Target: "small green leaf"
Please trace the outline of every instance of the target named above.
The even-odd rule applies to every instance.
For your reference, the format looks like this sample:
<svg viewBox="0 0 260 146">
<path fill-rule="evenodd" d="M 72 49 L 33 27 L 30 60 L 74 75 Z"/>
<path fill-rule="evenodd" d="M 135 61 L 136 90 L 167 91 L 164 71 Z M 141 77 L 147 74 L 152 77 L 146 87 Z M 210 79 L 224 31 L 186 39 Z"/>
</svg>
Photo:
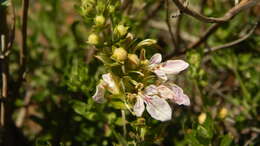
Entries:
<svg viewBox="0 0 260 146">
<path fill-rule="evenodd" d="M 232 137 L 230 135 L 226 134 L 226 136 L 225 134 L 221 140 L 220 146 L 230 146 L 232 142 Z"/>
<path fill-rule="evenodd" d="M 74 111 L 79 114 L 82 115 L 84 115 L 86 112 L 86 104 L 82 102 L 78 101 L 76 101 L 73 106 Z"/>
<path fill-rule="evenodd" d="M 8 7 L 10 4 L 11 3 L 7 0 L 2 1 L 4 2 L 0 2 L 0 6 L 3 6 Z"/>
<path fill-rule="evenodd" d="M 127 141 L 121 134 L 116 132 L 113 130 L 113 134 L 114 134 L 116 138 L 122 146 L 128 146 Z"/>
<path fill-rule="evenodd" d="M 116 109 L 127 109 L 124 103 L 120 101 L 112 101 L 111 104 L 112 107 Z"/>
<path fill-rule="evenodd" d="M 200 136 L 207 139 L 210 139 L 212 136 L 208 130 L 209 129 L 207 129 L 204 127 L 200 125 L 197 127 L 197 132 L 198 136 Z"/>
</svg>

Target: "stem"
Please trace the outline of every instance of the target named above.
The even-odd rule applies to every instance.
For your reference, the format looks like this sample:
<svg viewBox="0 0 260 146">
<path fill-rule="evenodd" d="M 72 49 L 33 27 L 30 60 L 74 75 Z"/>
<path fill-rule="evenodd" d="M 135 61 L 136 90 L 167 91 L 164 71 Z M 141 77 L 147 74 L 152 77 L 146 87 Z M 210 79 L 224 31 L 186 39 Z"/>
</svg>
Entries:
<svg viewBox="0 0 260 146">
<path fill-rule="evenodd" d="M 22 83 L 22 82 L 24 79 L 24 74 L 26 70 L 26 66 L 27 56 L 26 58 L 27 52 L 27 22 L 28 16 L 29 4 L 29 0 L 24 0 L 23 3 L 23 8 L 22 25 L 22 46 L 20 50 L 20 67 L 18 83 L 20 87 Z"/>
<path fill-rule="evenodd" d="M 169 10 L 170 12 L 169 7 L 169 0 L 166 0 L 166 23 L 169 31 L 172 44 L 175 50 L 177 49 L 176 41 L 176 37 L 175 39 L 174 34 L 172 28 L 170 19 L 168 18 L 170 18 L 169 14 L 170 16 L 169 12 L 170 14 Z"/>
<path fill-rule="evenodd" d="M 1 98 L 3 98 L 3 100 L 7 98 L 8 85 L 7 81 L 8 81 L 7 79 L 6 64 L 7 63 L 4 54 L 6 50 L 5 39 L 5 35 L 1 35 L 1 52 L 2 52 L 4 57 L 2 61 L 1 59 L 1 67 L 2 85 Z M 1 110 L 0 123 L 0 127 L 3 127 L 5 123 L 5 108 L 4 101 L 1 101 Z"/>
<path fill-rule="evenodd" d="M 234 73 L 239 82 L 242 92 L 246 99 L 247 100 L 249 101 L 250 99 L 250 95 L 243 82 L 236 68 L 233 68 Z"/>
<path fill-rule="evenodd" d="M 123 121 L 123 134 L 125 138 L 126 136 L 127 131 L 126 126 L 126 122 L 125 111 L 123 110 L 121 110 L 121 113 Z"/>
</svg>

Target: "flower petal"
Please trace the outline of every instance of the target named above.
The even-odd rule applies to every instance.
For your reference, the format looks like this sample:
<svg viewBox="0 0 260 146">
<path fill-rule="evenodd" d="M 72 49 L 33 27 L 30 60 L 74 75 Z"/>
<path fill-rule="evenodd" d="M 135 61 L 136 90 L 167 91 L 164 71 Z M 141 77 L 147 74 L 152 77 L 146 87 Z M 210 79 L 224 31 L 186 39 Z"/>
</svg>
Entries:
<svg viewBox="0 0 260 146">
<path fill-rule="evenodd" d="M 161 97 L 165 99 L 172 99 L 174 96 L 174 94 L 172 90 L 166 86 L 165 85 L 161 85 L 157 87 L 158 92 Z"/>
<path fill-rule="evenodd" d="M 154 54 L 152 57 L 151 57 L 149 62 L 150 62 L 151 65 L 155 64 L 159 64 L 162 60 L 162 55 L 159 53 Z"/>
<path fill-rule="evenodd" d="M 133 108 L 133 110 L 136 116 L 138 117 L 142 116 L 143 113 L 145 108 L 143 99 L 140 97 L 138 97 L 136 102 Z"/>
<path fill-rule="evenodd" d="M 152 84 L 152 85 L 147 86 L 144 91 L 144 94 L 147 95 L 153 95 L 158 94 L 157 87 L 156 86 Z"/>
<path fill-rule="evenodd" d="M 119 89 L 114 79 L 113 78 L 112 74 L 110 73 L 106 73 L 108 74 L 104 74 L 103 73 L 102 78 L 108 87 L 108 89 L 111 93 L 115 94 L 119 94 Z"/>
<path fill-rule="evenodd" d="M 105 90 L 103 83 L 99 83 L 96 87 L 96 91 L 93 97 L 94 100 L 99 103 L 103 103 L 107 100 L 104 98 Z"/>
<path fill-rule="evenodd" d="M 166 81 L 167 80 L 167 76 L 166 76 L 165 72 L 164 72 L 160 70 L 154 70 L 154 72 L 157 76 L 158 77 L 163 80 Z"/>
<path fill-rule="evenodd" d="M 189 97 L 185 94 L 184 94 L 182 89 L 178 86 L 174 84 L 171 84 L 170 87 L 174 94 L 173 98 L 172 99 L 173 102 L 179 105 L 184 105 L 188 106 L 190 105 L 190 101 Z"/>
<path fill-rule="evenodd" d="M 160 70 L 167 74 L 177 74 L 182 71 L 186 69 L 189 65 L 188 63 L 182 60 L 170 60 L 168 61 L 167 61 L 161 65 Z"/>
<path fill-rule="evenodd" d="M 163 99 L 157 96 L 153 96 L 147 100 L 145 100 L 146 104 L 146 108 L 148 112 L 151 116 L 152 117 L 157 120 L 163 121 L 167 121 L 171 119 L 172 115 L 172 111 L 170 106 L 165 99 Z"/>
</svg>

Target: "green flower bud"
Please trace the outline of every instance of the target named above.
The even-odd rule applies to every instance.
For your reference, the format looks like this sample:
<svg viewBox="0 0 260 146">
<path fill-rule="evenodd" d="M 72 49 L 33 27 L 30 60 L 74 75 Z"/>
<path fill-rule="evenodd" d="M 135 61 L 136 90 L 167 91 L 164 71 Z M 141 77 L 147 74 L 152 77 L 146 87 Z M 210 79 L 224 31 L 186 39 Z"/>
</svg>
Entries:
<svg viewBox="0 0 260 146">
<path fill-rule="evenodd" d="M 117 48 L 113 51 L 113 55 L 111 57 L 115 60 L 120 62 L 125 60 L 126 58 L 127 60 L 127 52 L 124 48 L 120 47 L 121 48 Z"/>
<path fill-rule="evenodd" d="M 153 45 L 157 43 L 157 41 L 153 39 L 146 39 L 142 41 L 137 44 L 136 48 L 139 48 L 145 46 L 149 46 Z"/>
<path fill-rule="evenodd" d="M 133 34 L 131 33 L 127 33 L 127 34 L 126 38 L 130 40 L 133 40 L 134 38 Z"/>
<path fill-rule="evenodd" d="M 88 42 L 89 44 L 96 45 L 99 43 L 99 39 L 97 35 L 93 33 L 89 35 L 87 43 Z"/>
<path fill-rule="evenodd" d="M 105 19 L 103 15 L 99 15 L 95 17 L 95 21 L 96 25 L 104 25 L 105 21 Z"/>
<path fill-rule="evenodd" d="M 94 6 L 93 6 L 95 2 L 96 1 L 90 0 L 82 0 L 81 3 L 82 1 L 81 8 L 83 15 L 85 15 L 91 11 L 92 9 L 93 11 Z"/>
<path fill-rule="evenodd" d="M 141 60 L 140 64 L 141 63 L 143 65 L 148 65 L 150 63 L 149 60 L 145 59 L 146 60 Z"/>
<path fill-rule="evenodd" d="M 198 117 L 198 122 L 201 124 L 203 124 L 205 121 L 207 117 L 206 113 L 201 113 Z"/>
<path fill-rule="evenodd" d="M 140 61 L 137 55 L 135 54 L 128 54 L 128 59 L 130 62 L 130 63 L 135 65 L 139 65 Z"/>
<path fill-rule="evenodd" d="M 123 36 L 127 33 L 128 27 L 126 27 L 123 25 L 117 25 L 115 29 L 115 32 L 121 36 Z"/>
<path fill-rule="evenodd" d="M 115 6 L 111 5 L 109 7 L 109 13 L 113 13 L 115 10 Z"/>
<path fill-rule="evenodd" d="M 228 109 L 224 107 L 219 111 L 219 116 L 222 120 L 223 119 L 228 115 Z"/>
</svg>

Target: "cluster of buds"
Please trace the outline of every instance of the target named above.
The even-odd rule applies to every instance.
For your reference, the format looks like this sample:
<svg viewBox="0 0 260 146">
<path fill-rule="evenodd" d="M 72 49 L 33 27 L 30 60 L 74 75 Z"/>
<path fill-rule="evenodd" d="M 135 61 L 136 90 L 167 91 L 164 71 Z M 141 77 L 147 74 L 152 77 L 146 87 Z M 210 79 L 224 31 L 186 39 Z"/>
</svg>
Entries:
<svg viewBox="0 0 260 146">
<path fill-rule="evenodd" d="M 86 15 L 88 13 L 93 10 L 95 4 L 95 0 L 81 0 L 81 9 L 82 15 Z"/>
</svg>

